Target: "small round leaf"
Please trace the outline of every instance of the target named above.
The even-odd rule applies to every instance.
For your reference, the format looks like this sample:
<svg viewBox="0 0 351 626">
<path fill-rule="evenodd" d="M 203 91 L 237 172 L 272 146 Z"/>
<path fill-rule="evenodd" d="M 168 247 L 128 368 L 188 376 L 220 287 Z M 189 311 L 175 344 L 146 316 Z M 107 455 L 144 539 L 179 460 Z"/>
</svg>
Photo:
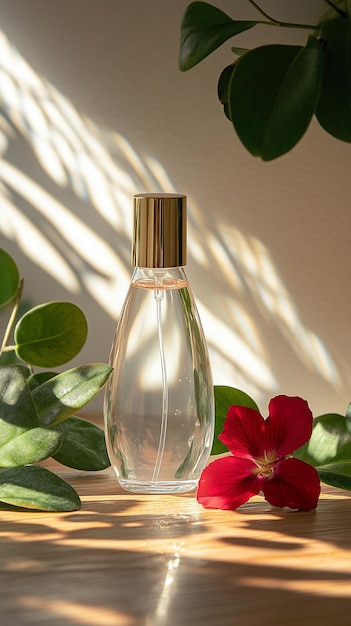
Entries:
<svg viewBox="0 0 351 626">
<path fill-rule="evenodd" d="M 336 17 L 336 19 L 325 22 L 322 26 L 321 37 L 326 43 L 326 66 L 316 114 L 317 119 L 326 132 L 342 141 L 351 142 L 351 104 L 350 100 L 351 88 L 351 18 Z"/>
<path fill-rule="evenodd" d="M 229 406 L 235 405 L 244 406 L 258 410 L 258 406 L 252 398 L 244 392 L 238 389 L 228 386 L 214 386 L 215 406 L 215 427 L 214 440 L 211 454 L 214 455 L 220 454 L 228 452 L 228 448 L 218 439 L 218 435 L 222 432 Z"/>
<path fill-rule="evenodd" d="M 218 98 L 224 108 L 224 112 L 227 118 L 231 121 L 228 103 L 228 91 L 230 82 L 232 75 L 235 70 L 235 64 L 232 64 L 223 69 L 218 82 L 217 90 Z"/>
<path fill-rule="evenodd" d="M 181 71 L 187 71 L 199 63 L 219 47 L 230 38 L 244 31 L 252 28 L 256 25 L 256 21 L 237 21 L 233 20 L 225 13 L 216 7 L 206 2 L 192 2 L 186 9 L 181 22 L 181 33 L 179 57 L 179 67 Z"/>
<path fill-rule="evenodd" d="M 37 427 L 28 430 L 16 437 L 10 440 L 7 444 L 0 447 L 0 467 L 14 467 L 36 463 L 52 456 L 59 448 L 63 441 L 64 435 L 61 428 L 52 429 L 41 427 Z"/>
<path fill-rule="evenodd" d="M 325 414 L 315 418 L 313 422 L 313 430 L 310 440 L 303 446 L 294 452 L 294 456 L 314 466 L 325 466 L 329 464 L 347 461 L 351 458 L 351 438 L 350 434 L 347 430 L 345 417 L 338 414 Z"/>
<path fill-rule="evenodd" d="M 311 36 L 306 46 L 272 45 L 258 47 L 241 56 L 237 62 L 229 84 L 229 113 L 238 136 L 246 148 L 254 155 L 268 161 L 283 155 L 296 145 L 307 129 L 315 110 L 318 101 L 325 60 L 325 53 L 315 38 Z"/>
<path fill-rule="evenodd" d="M 95 363 L 76 367 L 56 375 L 32 390 L 32 399 L 36 408 L 37 414 L 41 423 L 47 426 L 60 422 L 66 419 L 93 399 L 103 386 L 111 373 L 112 367 L 103 363 Z"/>
<path fill-rule="evenodd" d="M 15 506 L 44 511 L 53 511 L 58 512 L 79 510 L 81 505 L 80 499 L 74 488 L 61 478 L 50 471 L 40 466 L 31 465 L 0 470 L 0 501 Z"/>
<path fill-rule="evenodd" d="M 0 366 L 0 446 L 3 446 L 26 431 L 39 425 L 36 410 L 26 380 L 26 367 L 11 365 L 9 366 Z"/>
<path fill-rule="evenodd" d="M 94 424 L 82 418 L 72 416 L 60 425 L 64 433 L 64 440 L 60 448 L 53 456 L 54 459 L 64 465 L 75 469 L 89 471 L 97 471 L 102 470 L 110 466 L 110 462 L 108 456 L 105 441 L 104 431 Z"/>
<path fill-rule="evenodd" d="M 80 351 L 86 341 L 87 333 L 87 323 L 84 313 L 77 305 L 67 302 L 50 302 L 36 307 L 27 312 L 17 323 L 14 334 L 15 338 L 17 356 L 29 364 L 41 367 L 56 367 L 73 359 Z"/>
<path fill-rule="evenodd" d="M 351 461 L 346 461 L 344 462 L 336 463 L 317 467 L 318 473 L 322 482 L 341 489 L 347 490 L 351 490 Z"/>
<path fill-rule="evenodd" d="M 10 255 L 0 247 L 0 308 L 7 304 L 15 297 L 19 287 L 20 278 L 18 268 Z"/>
<path fill-rule="evenodd" d="M 350 435 L 351 435 L 351 403 L 350 401 L 346 410 L 345 419 L 346 428 Z"/>
</svg>

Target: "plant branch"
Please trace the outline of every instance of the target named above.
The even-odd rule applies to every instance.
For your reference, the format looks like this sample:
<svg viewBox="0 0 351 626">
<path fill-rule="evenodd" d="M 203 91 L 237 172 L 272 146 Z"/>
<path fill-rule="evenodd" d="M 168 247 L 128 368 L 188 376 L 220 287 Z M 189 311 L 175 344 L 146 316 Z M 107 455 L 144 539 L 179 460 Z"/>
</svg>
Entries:
<svg viewBox="0 0 351 626">
<path fill-rule="evenodd" d="M 347 17 L 347 13 L 341 9 L 341 8 L 336 5 L 330 0 L 324 0 L 326 3 L 327 4 L 331 7 L 342 17 Z"/>
<path fill-rule="evenodd" d="M 15 301 L 5 332 L 2 343 L 0 349 L 0 359 L 4 351 L 5 352 L 8 351 L 7 347 L 7 343 L 11 334 L 13 327 L 15 323 L 16 317 L 20 303 L 21 298 L 23 289 L 23 279 L 20 279 L 20 281 Z"/>
<path fill-rule="evenodd" d="M 259 12 L 271 22 L 276 22 L 278 21 L 271 17 L 260 7 L 258 5 L 254 0 L 248 0 L 248 2 L 254 6 L 258 12 Z"/>
<path fill-rule="evenodd" d="M 269 22 L 258 22 L 262 24 L 267 24 L 281 27 L 292 28 L 306 29 L 310 30 L 314 30 L 318 27 L 316 25 L 304 24 L 300 24 L 280 21 L 273 18 L 269 15 L 253 0 L 248 0 L 248 2 L 254 6 L 258 12 L 260 12 L 263 16 L 269 20 Z"/>
</svg>

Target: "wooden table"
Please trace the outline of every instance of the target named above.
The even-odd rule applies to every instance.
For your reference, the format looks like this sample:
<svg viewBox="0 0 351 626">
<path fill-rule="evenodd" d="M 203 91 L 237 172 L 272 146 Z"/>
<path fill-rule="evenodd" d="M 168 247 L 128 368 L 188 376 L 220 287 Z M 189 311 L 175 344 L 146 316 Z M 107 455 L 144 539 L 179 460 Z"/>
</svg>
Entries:
<svg viewBox="0 0 351 626">
<path fill-rule="evenodd" d="M 172 496 L 138 496 L 121 491 L 111 469 L 94 473 L 75 472 L 58 466 L 60 474 L 76 488 L 82 499 L 82 508 L 79 512 L 59 514 L 0 511 L 1 570 L 0 591 L 0 626 L 44 625 L 52 626 L 317 626 L 351 623 L 351 494 L 325 487 L 316 512 L 297 512 L 272 508 L 259 496 L 236 512 L 203 510 L 192 494 Z"/>
</svg>

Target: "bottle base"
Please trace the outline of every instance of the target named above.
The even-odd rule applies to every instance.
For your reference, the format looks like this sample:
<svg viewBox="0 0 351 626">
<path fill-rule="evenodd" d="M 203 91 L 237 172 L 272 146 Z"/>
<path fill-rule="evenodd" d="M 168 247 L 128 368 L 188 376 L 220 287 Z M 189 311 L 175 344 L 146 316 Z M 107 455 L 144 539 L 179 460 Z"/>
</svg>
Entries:
<svg viewBox="0 0 351 626">
<path fill-rule="evenodd" d="M 155 482 L 149 481 L 139 481 L 124 479 L 119 477 L 118 482 L 123 489 L 130 492 L 142 494 L 173 494 L 189 492 L 197 488 L 198 479 L 186 481 L 159 481 Z"/>
</svg>

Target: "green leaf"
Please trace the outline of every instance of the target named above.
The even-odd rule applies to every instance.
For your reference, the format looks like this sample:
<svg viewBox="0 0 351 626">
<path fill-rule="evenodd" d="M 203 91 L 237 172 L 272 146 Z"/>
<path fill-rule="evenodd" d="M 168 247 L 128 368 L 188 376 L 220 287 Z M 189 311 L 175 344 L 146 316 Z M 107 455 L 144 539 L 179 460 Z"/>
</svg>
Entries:
<svg viewBox="0 0 351 626">
<path fill-rule="evenodd" d="M 343 489 L 347 490 L 351 490 L 351 461 L 347 462 L 342 462 L 316 468 L 320 477 L 321 481 L 330 485 Z"/>
<path fill-rule="evenodd" d="M 227 118 L 231 121 L 230 113 L 228 105 L 229 95 L 229 86 L 233 73 L 235 69 L 235 64 L 232 64 L 223 69 L 219 79 L 217 90 L 218 98 L 224 107 L 224 112 Z"/>
<path fill-rule="evenodd" d="M 30 375 L 27 380 L 28 385 L 31 391 L 45 382 L 58 375 L 58 373 L 53 371 L 46 371 Z"/>
<path fill-rule="evenodd" d="M 64 440 L 62 445 L 59 449 L 53 456 L 55 460 L 64 465 L 78 470 L 95 471 L 103 470 L 111 465 L 107 453 L 104 432 L 101 428 L 84 419 L 74 416 L 69 418 L 61 424 L 64 434 Z"/>
<path fill-rule="evenodd" d="M 113 369 L 110 365 L 100 363 L 84 365 L 73 368 L 55 376 L 32 390 L 32 397 L 41 424 L 46 425 L 51 425 L 62 421 L 87 404 L 98 393 L 105 383 Z"/>
<path fill-rule="evenodd" d="M 238 56 L 241 56 L 250 50 L 248 48 L 236 47 L 232 47 L 231 49 L 234 54 Z"/>
<path fill-rule="evenodd" d="M 345 420 L 347 432 L 351 434 L 351 403 L 350 401 L 346 410 Z"/>
<path fill-rule="evenodd" d="M 15 329 L 16 352 L 19 358 L 32 365 L 43 367 L 56 367 L 73 359 L 79 352 L 85 343 L 87 335 L 87 324 L 85 316 L 81 309 L 74 304 L 67 302 L 52 302 L 35 307 L 27 312 L 18 322 Z"/>
<path fill-rule="evenodd" d="M 20 366 L 10 365 L 10 366 L 0 366 L 0 446 L 3 446 L 26 431 L 38 425 L 38 420 L 36 412 L 24 374 L 26 368 Z"/>
<path fill-rule="evenodd" d="M 196 464 L 196 459 L 194 459 L 194 440 L 192 440 L 187 454 L 183 461 L 181 463 L 178 467 L 175 474 L 175 478 L 180 479 L 181 479 L 188 470 L 191 463 L 193 467 L 194 461 Z M 195 457 L 197 452 L 195 449 Z"/>
<path fill-rule="evenodd" d="M 79 496 L 73 488 L 65 481 L 45 468 L 37 466 L 27 466 L 15 468 L 0 470 L 0 501 L 15 506 L 44 511 L 74 511 L 79 509 L 81 505 Z"/>
<path fill-rule="evenodd" d="M 0 248 L 0 307 L 2 307 L 9 303 L 16 295 L 19 288 L 20 278 L 17 266 L 11 257 L 4 249 Z"/>
<path fill-rule="evenodd" d="M 351 460 L 351 435 L 347 432 L 345 416 L 337 414 L 325 414 L 314 419 L 313 424 L 313 430 L 310 440 L 302 447 L 294 452 L 294 456 L 315 466 L 319 466 L 337 462 Z"/>
<path fill-rule="evenodd" d="M 238 34 L 255 26 L 257 21 L 234 21 L 225 13 L 219 9 L 205 2 L 192 2 L 186 9 L 181 22 L 181 31 L 179 61 L 179 67 L 181 71 L 187 71 L 199 63 L 210 54 L 230 38 Z"/>
<path fill-rule="evenodd" d="M 214 386 L 215 406 L 215 428 L 214 441 L 211 453 L 212 455 L 221 454 L 229 451 L 227 447 L 218 439 L 218 435 L 222 432 L 229 406 L 235 405 L 240 406 L 245 406 L 259 411 L 258 407 L 254 400 L 244 392 L 238 389 L 227 386 Z"/>
<path fill-rule="evenodd" d="M 246 148 L 255 156 L 259 156 L 264 160 L 272 160 L 291 150 L 301 138 L 307 129 L 316 107 L 319 95 L 325 60 L 325 54 L 316 40 L 311 35 L 306 46 L 270 45 L 259 47 L 246 53 L 238 59 L 229 87 L 229 104 L 230 116 L 238 136 Z"/>
<path fill-rule="evenodd" d="M 41 427 L 37 427 L 26 431 L 17 437 L 12 439 L 6 444 L 0 447 L 0 467 L 14 467 L 32 464 L 41 461 L 50 457 L 58 450 L 63 441 L 63 433 L 61 429 L 52 429 Z"/>
<path fill-rule="evenodd" d="M 326 64 L 318 106 L 316 112 L 317 119 L 326 132 L 340 140 L 351 143 L 351 18 L 338 17 L 323 24 L 321 30 L 321 38 L 326 41 Z"/>
</svg>

